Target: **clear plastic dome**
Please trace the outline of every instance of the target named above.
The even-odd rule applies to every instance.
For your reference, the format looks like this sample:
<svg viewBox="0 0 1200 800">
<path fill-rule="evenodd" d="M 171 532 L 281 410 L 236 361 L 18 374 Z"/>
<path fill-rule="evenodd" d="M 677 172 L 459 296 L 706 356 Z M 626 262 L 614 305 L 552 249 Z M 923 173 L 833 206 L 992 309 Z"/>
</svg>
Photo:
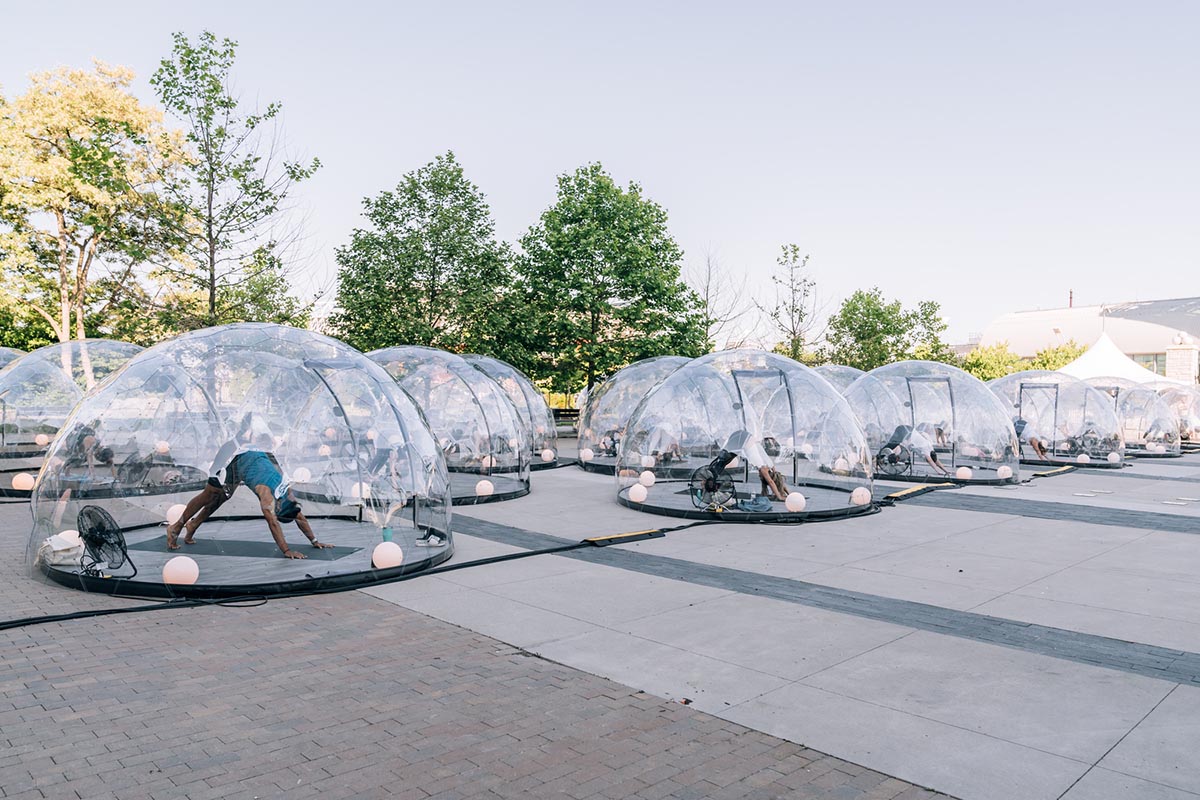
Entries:
<svg viewBox="0 0 1200 800">
<path fill-rule="evenodd" d="M 783 356 L 756 350 L 733 350 L 696 358 L 673 372 L 647 394 L 632 415 L 621 443 L 617 465 L 618 500 L 626 506 L 668 515 L 736 521 L 798 521 L 844 516 L 872 511 L 870 464 L 865 438 L 848 405 L 834 388 L 813 370 Z"/>
<path fill-rule="evenodd" d="M 870 447 L 876 478 L 907 480 L 947 479 L 968 482 L 1004 483 L 1017 481 L 1019 466 L 1019 447 L 1008 410 L 983 382 L 959 368 L 936 362 L 905 360 L 878 368 L 857 379 L 844 394 L 861 423 Z"/>
<path fill-rule="evenodd" d="M 420 346 L 399 346 L 374 351 L 366 355 L 385 369 L 413 398 L 425 413 L 432 431 L 442 447 L 450 477 L 453 501 L 460 505 L 509 499 L 526 495 L 530 489 L 530 435 L 516 408 L 501 386 L 462 357 L 446 351 Z"/>
<path fill-rule="evenodd" d="M 1179 418 L 1181 441 L 1192 444 L 1200 442 L 1200 387 L 1155 382 L 1147 385 L 1148 388 L 1153 388 Z"/>
<path fill-rule="evenodd" d="M 1088 379 L 1087 383 L 1110 397 L 1120 424 L 1127 454 L 1141 458 L 1166 457 L 1177 457 L 1181 455 L 1179 416 L 1150 384 L 1137 384 L 1126 379 L 1115 377 L 1097 377 Z"/>
<path fill-rule="evenodd" d="M 1032 370 L 1015 373 L 992 381 L 987 385 L 1008 410 L 1020 443 L 1022 464 L 1084 465 L 1101 468 L 1120 468 L 1124 459 L 1124 446 L 1119 425 L 1111 399 L 1082 380 L 1059 372 Z"/>
<path fill-rule="evenodd" d="M 856 380 L 866 373 L 862 370 L 844 365 L 826 364 L 815 368 L 816 372 L 826 379 L 837 390 L 842 393 Z"/>
<path fill-rule="evenodd" d="M 441 452 L 416 405 L 379 366 L 345 344 L 308 331 L 268 324 L 239 324 L 191 332 L 142 352 L 77 406 L 47 456 L 33 496 L 34 527 L 27 556 L 37 571 L 60 583 L 96 591 L 147 596 L 234 596 L 360 584 L 429 566 L 451 556 L 449 482 Z M 310 534 L 329 549 L 310 546 Z M 284 548 L 306 559 L 288 558 Z"/>
<path fill-rule="evenodd" d="M 0 496 L 27 498 L 49 445 L 74 407 L 88 391 L 143 349 L 137 345 L 105 339 L 86 339 L 57 344 L 35 350 L 14 360 L 0 372 Z"/>
<path fill-rule="evenodd" d="M 685 357 L 671 356 L 659 356 L 638 361 L 620 370 L 589 392 L 578 425 L 579 465 L 590 471 L 612 474 L 616 468 L 617 458 L 626 425 L 642 399 L 665 378 L 691 360 Z"/>
<path fill-rule="evenodd" d="M 2 369 L 15 360 L 25 354 L 25 352 L 14 348 L 4 347 L 0 347 L 0 369 Z"/>
<path fill-rule="evenodd" d="M 558 443 L 556 426 L 552 411 L 542 394 L 524 373 L 506 362 L 492 357 L 477 355 L 466 355 L 464 359 L 497 382 L 504 390 L 516 408 L 530 435 L 531 443 L 532 469 L 552 468 L 557 465 Z"/>
</svg>

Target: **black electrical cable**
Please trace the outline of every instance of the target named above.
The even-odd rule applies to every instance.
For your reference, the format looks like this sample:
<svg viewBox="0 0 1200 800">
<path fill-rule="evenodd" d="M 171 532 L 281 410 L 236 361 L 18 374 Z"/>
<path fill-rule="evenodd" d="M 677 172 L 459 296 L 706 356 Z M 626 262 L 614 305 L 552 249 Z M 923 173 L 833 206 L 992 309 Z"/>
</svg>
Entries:
<svg viewBox="0 0 1200 800">
<path fill-rule="evenodd" d="M 164 610 L 216 606 L 239 608 L 255 607 L 267 604 L 269 600 L 286 599 L 317 595 L 333 594 L 366 588 L 360 584 L 274 594 L 270 595 L 249 595 L 210 600 L 202 599 L 176 599 L 145 605 L 105 609 L 96 609 L 0 621 L 0 632 L 33 625 L 107 616 Z M 590 547 L 603 547 L 651 538 L 660 538 L 668 534 L 703 525 L 717 524 L 717 521 L 698 521 L 684 525 L 595 538 L 544 549 L 524 551 L 442 566 L 374 581 L 369 586 L 374 587 L 480 566 L 536 556 L 563 553 Z M 631 537 L 641 535 L 638 540 Z"/>
</svg>

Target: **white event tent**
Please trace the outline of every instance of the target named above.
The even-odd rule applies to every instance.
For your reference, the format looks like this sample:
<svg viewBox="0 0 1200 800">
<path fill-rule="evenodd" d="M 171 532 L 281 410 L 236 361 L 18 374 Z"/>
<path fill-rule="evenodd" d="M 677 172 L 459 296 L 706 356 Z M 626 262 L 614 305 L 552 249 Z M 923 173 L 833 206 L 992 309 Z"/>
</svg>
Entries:
<svg viewBox="0 0 1200 800">
<path fill-rule="evenodd" d="M 1138 364 L 1121 351 L 1105 332 L 1095 342 L 1082 356 L 1057 370 L 1068 375 L 1085 380 L 1100 377 L 1118 377 L 1140 384 L 1154 382 L 1181 384 L 1183 382 L 1166 378 Z"/>
</svg>

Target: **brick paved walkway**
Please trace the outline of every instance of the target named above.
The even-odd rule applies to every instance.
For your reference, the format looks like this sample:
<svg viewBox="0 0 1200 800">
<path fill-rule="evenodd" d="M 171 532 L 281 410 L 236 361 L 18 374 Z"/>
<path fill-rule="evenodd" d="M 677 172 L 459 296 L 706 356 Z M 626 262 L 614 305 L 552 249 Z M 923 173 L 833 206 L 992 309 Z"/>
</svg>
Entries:
<svg viewBox="0 0 1200 800">
<path fill-rule="evenodd" d="M 7 798 L 310 798 L 541 798 L 813 798 L 874 800 L 939 796 L 895 779 L 519 651 L 493 640 L 358 593 L 272 602 L 260 608 L 179 610 L 30 627 L 0 634 L 0 796 Z M 0 601 L 3 618 L 123 603 L 34 583 L 21 572 L 25 519 L 17 508 L 0 507 Z"/>
</svg>

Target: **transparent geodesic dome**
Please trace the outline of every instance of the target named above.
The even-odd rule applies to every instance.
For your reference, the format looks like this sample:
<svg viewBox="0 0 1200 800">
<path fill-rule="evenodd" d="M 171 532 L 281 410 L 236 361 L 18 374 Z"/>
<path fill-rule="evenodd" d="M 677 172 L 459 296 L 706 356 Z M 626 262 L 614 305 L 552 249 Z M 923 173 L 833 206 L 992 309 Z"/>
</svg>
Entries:
<svg viewBox="0 0 1200 800">
<path fill-rule="evenodd" d="M 455 504 L 468 504 L 516 498 L 530 491 L 530 434 L 515 406 L 497 382 L 456 354 L 424 346 L 399 346 L 374 351 L 366 355 L 382 366 L 421 407 L 443 451 L 450 477 L 452 494 Z"/>
<path fill-rule="evenodd" d="M 588 394 L 578 425 L 579 465 L 587 470 L 609 474 L 615 472 L 618 453 L 625 433 L 625 427 L 638 405 L 648 392 L 691 359 L 675 356 L 659 356 L 638 361 L 620 370 L 601 383 L 593 387 Z"/>
<path fill-rule="evenodd" d="M 1175 457 L 1181 456 L 1180 435 L 1180 419 L 1172 408 L 1150 384 L 1138 384 L 1123 378 L 1102 376 L 1088 379 L 1087 383 L 1111 398 L 1126 447 L 1126 454 L 1140 458 Z"/>
<path fill-rule="evenodd" d="M 1019 440 L 1021 462 L 1031 464 L 1066 464 L 1104 468 L 1120 468 L 1124 459 L 1124 445 L 1119 424 L 1110 398 L 1081 380 L 1063 373 L 1043 370 L 1030 370 L 1016 373 L 988 382 L 988 386 L 1008 410 Z"/>
<path fill-rule="evenodd" d="M 417 406 L 377 364 L 341 342 L 307 331 L 277 325 L 237 324 L 192 332 L 147 349 L 77 405 L 50 449 L 33 495 L 34 526 L 27 555 L 37 574 L 88 590 L 148 596 L 236 596 L 367 583 L 442 561 L 451 555 L 449 482 L 441 452 Z M 174 571 L 191 565 L 199 569 L 193 583 L 179 583 Z M 380 544 L 401 558 L 372 560 Z M 275 536 L 306 559 L 289 560 Z M 308 543 L 309 532 L 332 549 L 317 549 Z M 68 546 L 79 534 L 85 546 L 80 553 Z M 170 561 L 184 555 L 195 564 Z M 193 543 L 183 541 L 195 525 Z"/>
<path fill-rule="evenodd" d="M 1200 442 L 1200 387 L 1193 385 L 1181 385 L 1155 382 L 1145 385 L 1155 390 L 1168 406 L 1172 409 L 1179 419 L 1181 443 L 1193 444 Z"/>
<path fill-rule="evenodd" d="M 14 348 L 4 347 L 0 347 L 0 369 L 2 369 L 15 360 L 25 354 L 25 352 Z"/>
<path fill-rule="evenodd" d="M 866 440 L 850 408 L 834 388 L 813 370 L 785 357 L 758 350 L 732 350 L 700 357 L 675 370 L 645 396 L 627 423 L 617 459 L 618 501 L 633 508 L 677 516 L 742 521 L 784 520 L 797 521 L 845 516 L 871 511 L 872 484 Z"/>
<path fill-rule="evenodd" d="M 857 379 L 843 394 L 863 427 L 870 449 L 876 478 L 898 480 L 948 479 L 966 482 L 1011 482 L 1017 479 L 1019 467 L 1019 447 L 1009 411 L 984 383 L 959 368 L 936 362 L 906 360 L 878 368 Z"/>
<path fill-rule="evenodd" d="M 866 373 L 856 368 L 842 365 L 827 364 L 816 367 L 815 371 L 823 377 L 840 392 L 844 392 L 857 379 Z"/>
<path fill-rule="evenodd" d="M 101 339 L 83 339 L 40 348 L 11 361 L 0 373 L 0 496 L 27 497 L 47 449 L 71 411 L 87 392 L 143 349 L 139 346 L 123 342 Z"/>
<path fill-rule="evenodd" d="M 530 435 L 531 457 L 531 469 L 551 468 L 557 465 L 558 444 L 557 431 L 552 411 L 542 394 L 524 373 L 505 361 L 491 357 L 479 355 L 466 355 L 465 360 L 497 382 L 504 390 L 516 408 Z"/>
</svg>

